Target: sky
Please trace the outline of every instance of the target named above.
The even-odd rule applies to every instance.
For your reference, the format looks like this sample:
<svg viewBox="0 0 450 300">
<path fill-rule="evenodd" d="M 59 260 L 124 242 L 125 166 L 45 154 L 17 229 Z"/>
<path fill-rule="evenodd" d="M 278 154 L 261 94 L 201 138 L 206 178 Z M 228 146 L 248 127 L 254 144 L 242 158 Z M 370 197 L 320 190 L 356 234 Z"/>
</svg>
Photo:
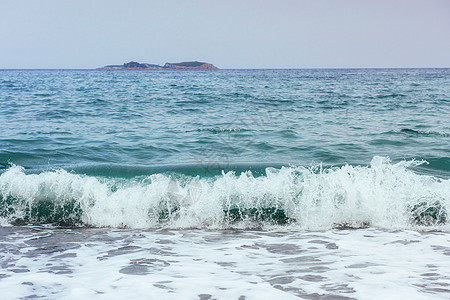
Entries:
<svg viewBox="0 0 450 300">
<path fill-rule="evenodd" d="M 450 0 L 249 0 L 157 0 L 0 0 L 0 69 L 16 68 L 91 68 L 133 61 L 161 64 L 175 62 L 199 60 L 212 63 L 220 68 L 375 68 L 450 67 Z"/>
</svg>

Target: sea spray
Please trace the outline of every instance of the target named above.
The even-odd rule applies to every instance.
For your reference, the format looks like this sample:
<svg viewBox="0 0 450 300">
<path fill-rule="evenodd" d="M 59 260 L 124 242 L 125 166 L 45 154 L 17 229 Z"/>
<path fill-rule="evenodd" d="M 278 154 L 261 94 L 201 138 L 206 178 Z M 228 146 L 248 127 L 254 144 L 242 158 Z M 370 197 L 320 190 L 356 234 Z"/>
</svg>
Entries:
<svg viewBox="0 0 450 300">
<path fill-rule="evenodd" d="M 28 175 L 21 166 L 12 166 L 0 175 L 0 215 L 3 223 L 18 224 L 51 224 L 69 226 L 81 226 L 143 228 L 253 228 L 269 225 L 282 226 L 287 225 L 309 230 L 324 230 L 336 227 L 364 227 L 371 226 L 390 229 L 404 229 L 422 226 L 447 230 L 449 222 L 447 214 L 450 208 L 450 180 L 415 173 L 412 168 L 425 162 L 412 160 L 393 163 L 386 157 L 374 157 L 369 166 L 347 166 L 324 168 L 308 168 L 297 166 L 266 169 L 265 175 L 257 176 L 248 171 L 237 174 L 233 171 L 225 172 L 218 176 L 206 177 L 162 173 L 128 179 L 98 177 L 76 174 L 61 170 Z"/>
</svg>

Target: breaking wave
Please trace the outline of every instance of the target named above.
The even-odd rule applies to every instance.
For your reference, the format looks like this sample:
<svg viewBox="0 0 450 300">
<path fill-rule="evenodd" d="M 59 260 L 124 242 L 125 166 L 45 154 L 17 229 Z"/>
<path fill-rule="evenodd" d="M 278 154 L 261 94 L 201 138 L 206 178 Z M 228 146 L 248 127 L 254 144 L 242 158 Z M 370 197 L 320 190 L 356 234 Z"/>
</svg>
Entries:
<svg viewBox="0 0 450 300">
<path fill-rule="evenodd" d="M 60 170 L 28 175 L 21 166 L 11 166 L 0 175 L 0 216 L 2 225 L 47 224 L 78 227 L 157 228 L 258 228 L 266 226 L 289 226 L 309 230 L 326 230 L 332 228 L 357 228 L 370 226 L 391 229 L 426 228 L 450 230 L 448 213 L 450 209 L 450 180 L 415 173 L 412 168 L 426 162 L 413 160 L 394 163 L 384 157 L 374 157 L 369 166 L 346 166 L 325 168 L 318 166 L 314 168 L 296 167 L 267 168 L 262 176 L 258 176 L 249 171 L 238 174 L 231 171 L 212 177 L 205 177 L 160 173 L 147 176 L 139 176 L 129 179 L 82 175 Z"/>
</svg>

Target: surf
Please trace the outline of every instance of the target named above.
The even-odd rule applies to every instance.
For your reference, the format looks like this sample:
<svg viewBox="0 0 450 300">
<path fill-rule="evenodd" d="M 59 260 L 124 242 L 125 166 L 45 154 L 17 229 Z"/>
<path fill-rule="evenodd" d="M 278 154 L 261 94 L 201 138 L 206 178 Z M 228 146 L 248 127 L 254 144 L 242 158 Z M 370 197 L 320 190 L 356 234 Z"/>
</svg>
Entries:
<svg viewBox="0 0 450 300">
<path fill-rule="evenodd" d="M 242 228 L 260 228 L 270 226 L 284 226 L 308 230 L 327 230 L 333 228 L 356 228 L 373 227 L 389 229 L 413 229 L 450 230 L 448 213 L 450 209 L 450 180 L 416 173 L 413 169 L 427 162 L 408 160 L 393 163 L 386 157 L 374 157 L 369 165 L 365 166 L 348 164 L 337 167 L 326 167 L 319 165 L 312 167 L 297 166 L 267 167 L 264 172 L 255 174 L 250 170 L 240 172 L 225 171 L 213 176 L 196 176 L 173 172 L 164 172 L 125 178 L 79 174 L 61 169 L 29 175 L 22 166 L 11 166 L 0 175 L 0 217 L 3 225 L 51 224 L 57 226 L 131 228 L 204 228 L 219 229 Z"/>
</svg>

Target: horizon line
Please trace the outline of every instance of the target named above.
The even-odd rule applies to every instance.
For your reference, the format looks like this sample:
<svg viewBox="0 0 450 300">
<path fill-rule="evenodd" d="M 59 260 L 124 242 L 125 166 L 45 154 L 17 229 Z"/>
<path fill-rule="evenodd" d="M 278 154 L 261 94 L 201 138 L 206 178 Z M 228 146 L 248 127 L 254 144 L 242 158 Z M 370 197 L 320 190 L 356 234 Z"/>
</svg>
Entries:
<svg viewBox="0 0 450 300">
<path fill-rule="evenodd" d="M 450 66 L 446 67 L 302 67 L 280 68 L 220 68 L 212 70 L 206 69 L 160 69 L 162 70 L 154 69 L 144 69 L 146 68 L 138 69 L 112 69 L 90 68 L 0 68 L 0 70 L 85 70 L 108 71 L 127 71 L 131 70 L 154 71 L 184 71 L 188 70 L 197 71 L 206 71 L 229 70 L 298 70 L 329 69 L 337 69 L 341 70 L 348 69 L 450 69 Z"/>
</svg>

